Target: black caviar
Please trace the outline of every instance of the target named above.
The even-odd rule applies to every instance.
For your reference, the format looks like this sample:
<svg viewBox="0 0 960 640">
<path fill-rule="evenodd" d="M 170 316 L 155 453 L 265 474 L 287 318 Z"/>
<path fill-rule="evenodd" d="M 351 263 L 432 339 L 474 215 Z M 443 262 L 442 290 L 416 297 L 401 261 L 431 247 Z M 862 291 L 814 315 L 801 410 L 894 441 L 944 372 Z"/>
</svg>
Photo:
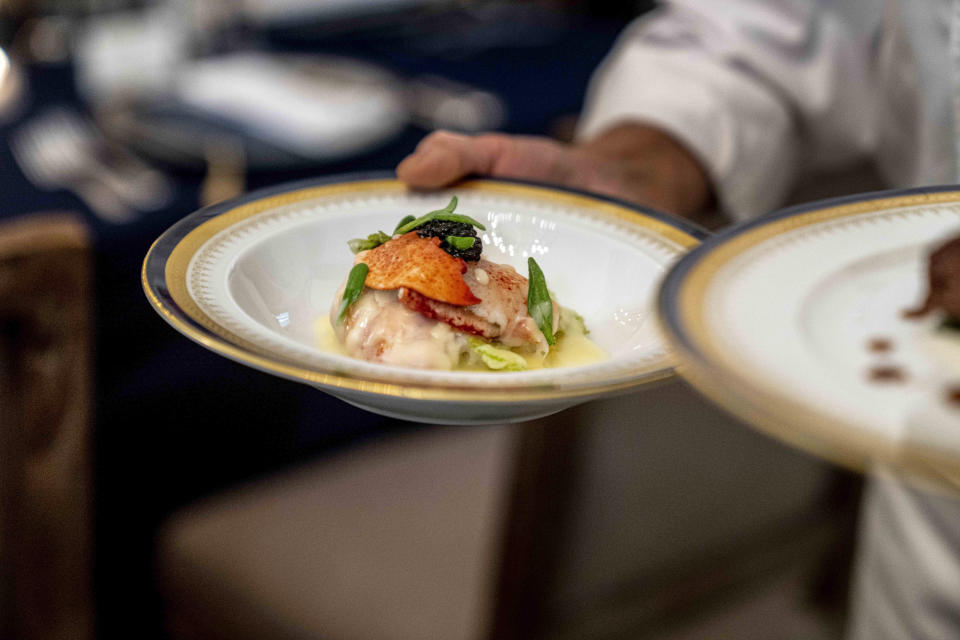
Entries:
<svg viewBox="0 0 960 640">
<path fill-rule="evenodd" d="M 476 232 L 475 227 L 466 223 L 443 220 L 429 220 L 415 229 L 419 237 L 437 237 L 441 239 L 441 248 L 454 257 L 462 258 L 467 261 L 479 261 L 482 251 L 482 243 Z M 475 238 L 474 244 L 466 249 L 459 249 L 449 244 L 446 240 L 447 236 L 470 238 Z"/>
</svg>

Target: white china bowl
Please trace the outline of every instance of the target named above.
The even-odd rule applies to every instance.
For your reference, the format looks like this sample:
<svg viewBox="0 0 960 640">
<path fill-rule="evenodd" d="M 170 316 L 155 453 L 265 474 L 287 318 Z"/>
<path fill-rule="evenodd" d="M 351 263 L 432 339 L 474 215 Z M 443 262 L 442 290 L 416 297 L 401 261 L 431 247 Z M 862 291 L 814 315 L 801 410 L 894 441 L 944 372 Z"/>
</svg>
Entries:
<svg viewBox="0 0 960 640">
<path fill-rule="evenodd" d="M 206 347 L 264 371 L 309 383 L 350 403 L 379 413 L 418 421 L 461 424 L 522 421 L 549 414 L 590 399 L 624 391 L 672 374 L 671 362 L 658 329 L 654 301 L 659 283 L 672 263 L 697 243 L 698 230 L 675 219 L 592 196 L 534 185 L 488 180 L 471 181 L 441 192 L 413 193 L 391 179 L 373 178 L 289 185 L 250 195 L 193 214 L 167 231 L 149 252 L 144 267 L 144 287 L 153 305 L 174 327 Z M 406 214 L 418 215 L 444 206 L 454 194 L 460 201 L 456 211 L 473 217 L 487 226 L 481 234 L 486 259 L 511 265 L 525 275 L 527 256 L 535 256 L 559 302 L 584 316 L 591 338 L 608 353 L 610 358 L 595 364 L 518 372 L 478 372 L 423 370 L 372 363 L 322 350 L 317 332 L 353 262 L 346 240 L 391 228 Z"/>
</svg>

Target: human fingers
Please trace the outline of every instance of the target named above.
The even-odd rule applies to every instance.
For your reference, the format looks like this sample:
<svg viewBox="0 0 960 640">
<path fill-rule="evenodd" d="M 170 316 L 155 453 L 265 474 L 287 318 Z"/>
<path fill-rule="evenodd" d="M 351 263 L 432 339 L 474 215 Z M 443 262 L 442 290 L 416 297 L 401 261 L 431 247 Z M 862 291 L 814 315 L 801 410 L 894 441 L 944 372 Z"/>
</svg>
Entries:
<svg viewBox="0 0 960 640">
<path fill-rule="evenodd" d="M 429 135 L 420 143 L 414 153 L 400 163 L 397 168 L 398 178 L 411 186 L 421 188 L 434 188 L 444 186 L 470 174 L 535 180 L 561 184 L 569 178 L 570 152 L 567 146 L 547 138 L 490 133 L 472 136 L 440 131 Z"/>
<path fill-rule="evenodd" d="M 418 188 L 438 188 L 449 184 L 469 174 L 489 174 L 496 161 L 496 157 L 500 150 L 500 145 L 494 140 L 495 136 L 470 136 L 443 131 L 437 131 L 424 138 L 413 152 L 398 165 L 396 171 L 398 178 L 410 186 Z"/>
<path fill-rule="evenodd" d="M 498 134 L 465 135 L 442 131 L 428 135 L 397 168 L 397 178 L 415 188 L 440 188 L 471 174 L 523 179 L 581 189 L 626 200 L 692 218 L 713 209 L 711 189 L 704 169 L 695 158 L 670 136 L 650 126 L 638 124 L 625 124 L 612 129 L 586 144 L 570 146 L 545 137 Z"/>
</svg>

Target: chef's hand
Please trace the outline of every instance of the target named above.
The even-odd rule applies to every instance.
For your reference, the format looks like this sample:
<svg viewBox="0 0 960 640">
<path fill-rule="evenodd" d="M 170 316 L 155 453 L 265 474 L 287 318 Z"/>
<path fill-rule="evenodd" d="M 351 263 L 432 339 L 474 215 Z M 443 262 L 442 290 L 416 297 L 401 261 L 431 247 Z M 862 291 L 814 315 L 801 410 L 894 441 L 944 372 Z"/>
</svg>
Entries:
<svg viewBox="0 0 960 640">
<path fill-rule="evenodd" d="M 413 188 L 428 189 L 444 187 L 468 175 L 517 178 L 575 188 L 615 197 L 688 218 L 710 227 L 719 226 L 710 185 L 702 165 L 683 145 L 661 130 L 642 124 L 625 124 L 613 128 L 588 142 L 577 144 L 564 144 L 548 138 L 499 134 L 484 134 L 473 136 L 437 131 L 424 138 L 414 151 L 398 165 L 396 172 L 399 179 Z"/>
</svg>

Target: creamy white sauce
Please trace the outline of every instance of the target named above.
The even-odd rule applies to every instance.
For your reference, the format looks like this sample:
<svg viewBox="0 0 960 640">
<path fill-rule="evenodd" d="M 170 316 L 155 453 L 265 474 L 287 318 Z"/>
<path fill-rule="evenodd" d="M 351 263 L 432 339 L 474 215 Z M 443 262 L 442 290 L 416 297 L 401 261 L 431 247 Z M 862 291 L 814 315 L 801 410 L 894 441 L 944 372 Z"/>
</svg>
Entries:
<svg viewBox="0 0 960 640">
<path fill-rule="evenodd" d="M 333 313 L 317 318 L 316 325 L 317 346 L 326 352 L 399 366 L 453 370 L 492 371 L 477 360 L 468 358 L 469 349 L 465 335 L 456 331 L 446 323 L 429 319 L 401 304 L 396 298 L 396 292 L 367 290 L 349 312 L 347 323 L 337 331 L 332 324 L 335 318 Z M 516 350 L 526 361 L 528 369 L 580 366 L 605 360 L 610 356 L 583 332 L 578 324 L 570 322 L 546 356 Z M 386 345 L 390 346 L 378 353 Z"/>
<path fill-rule="evenodd" d="M 339 325 L 335 324 L 338 304 L 332 306 L 328 320 L 345 353 L 353 357 L 390 365 L 429 369 L 451 369 L 457 366 L 466 347 L 465 337 L 455 331 L 448 325 L 428 318 L 402 304 L 398 299 L 398 290 L 366 290 L 350 308 L 343 323 Z"/>
<path fill-rule="evenodd" d="M 317 318 L 315 325 L 315 329 L 317 341 L 317 346 L 323 351 L 334 354 L 341 355 L 348 355 L 343 345 L 337 336 L 334 330 L 329 315 L 324 315 Z"/>
</svg>

